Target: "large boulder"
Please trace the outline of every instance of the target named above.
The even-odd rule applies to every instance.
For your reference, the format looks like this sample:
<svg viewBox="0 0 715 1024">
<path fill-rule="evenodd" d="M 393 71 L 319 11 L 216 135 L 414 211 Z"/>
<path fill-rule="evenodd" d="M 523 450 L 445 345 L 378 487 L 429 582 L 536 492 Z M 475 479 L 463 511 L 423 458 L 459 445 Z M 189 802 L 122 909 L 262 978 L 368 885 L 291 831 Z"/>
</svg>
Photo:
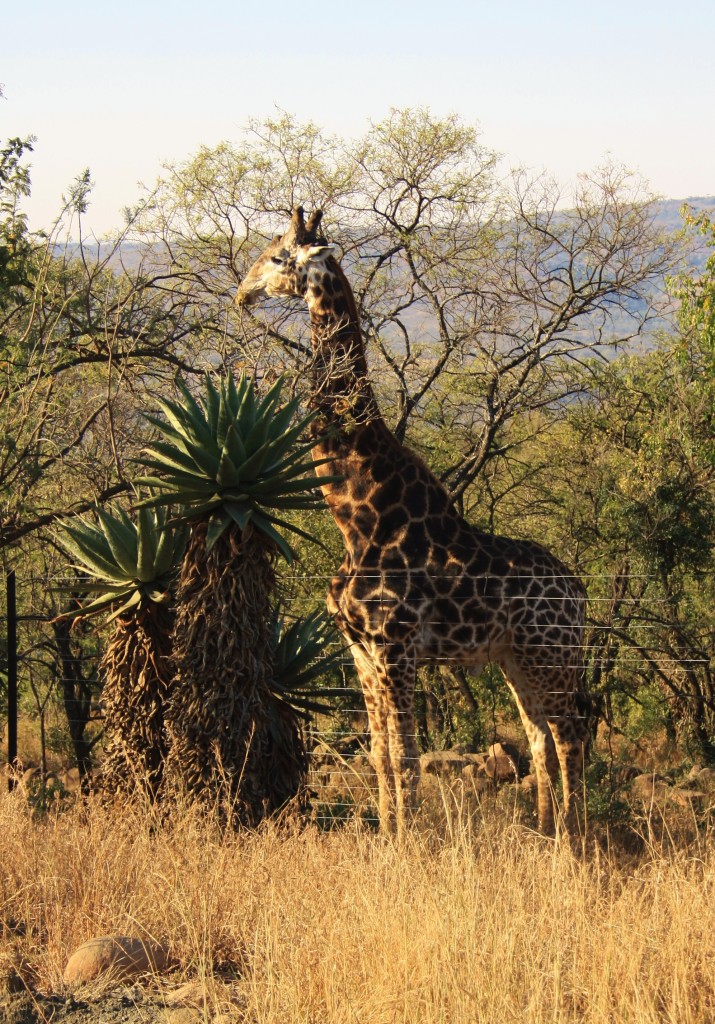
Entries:
<svg viewBox="0 0 715 1024">
<path fill-rule="evenodd" d="M 520 770 L 522 759 L 518 749 L 511 744 L 499 742 L 489 746 L 488 755 L 484 766 L 487 777 L 496 782 L 501 783 L 517 781 L 521 773 Z"/>
<path fill-rule="evenodd" d="M 67 986 L 77 986 L 102 978 L 118 982 L 125 982 L 146 974 L 157 974 L 167 970 L 171 961 L 165 949 L 151 939 L 140 939 L 122 935 L 96 937 L 84 943 L 72 954 L 65 968 L 63 979 Z"/>
<path fill-rule="evenodd" d="M 665 799 L 669 786 L 666 779 L 656 773 L 644 773 L 636 776 L 631 782 L 630 791 L 632 796 L 637 800 L 643 803 L 648 803 L 659 800 Z"/>
<path fill-rule="evenodd" d="M 463 770 L 461 774 L 461 778 L 470 791 L 475 792 L 479 794 L 493 790 L 493 783 L 489 780 L 485 774 L 483 765 L 478 763 L 469 763 Z"/>
</svg>

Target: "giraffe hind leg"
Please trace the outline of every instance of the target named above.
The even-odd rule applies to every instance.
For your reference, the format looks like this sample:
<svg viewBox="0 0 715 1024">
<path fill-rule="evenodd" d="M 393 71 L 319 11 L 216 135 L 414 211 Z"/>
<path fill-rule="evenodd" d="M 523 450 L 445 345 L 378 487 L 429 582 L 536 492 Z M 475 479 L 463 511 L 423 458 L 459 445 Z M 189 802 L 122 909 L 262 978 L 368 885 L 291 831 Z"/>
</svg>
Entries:
<svg viewBox="0 0 715 1024">
<path fill-rule="evenodd" d="M 530 715 L 524 723 L 532 754 L 534 770 L 537 778 L 537 803 L 539 832 L 547 836 L 553 836 L 555 832 L 555 814 L 557 810 L 556 793 L 559 777 L 559 761 L 555 744 L 548 723 L 542 715 Z"/>
<path fill-rule="evenodd" d="M 560 771 L 560 765 L 554 738 L 548 721 L 539 703 L 530 696 L 519 672 L 513 666 L 509 666 L 508 673 L 505 667 L 507 681 L 515 699 L 528 740 L 532 755 L 534 772 L 537 780 L 537 806 L 539 831 L 546 836 L 555 835 L 556 792 Z"/>
<path fill-rule="evenodd" d="M 585 741 L 581 724 L 570 713 L 550 720 L 549 725 L 552 733 L 561 770 L 563 785 L 563 824 L 568 835 L 575 835 L 578 830 L 578 811 L 580 786 L 585 754 Z"/>
</svg>

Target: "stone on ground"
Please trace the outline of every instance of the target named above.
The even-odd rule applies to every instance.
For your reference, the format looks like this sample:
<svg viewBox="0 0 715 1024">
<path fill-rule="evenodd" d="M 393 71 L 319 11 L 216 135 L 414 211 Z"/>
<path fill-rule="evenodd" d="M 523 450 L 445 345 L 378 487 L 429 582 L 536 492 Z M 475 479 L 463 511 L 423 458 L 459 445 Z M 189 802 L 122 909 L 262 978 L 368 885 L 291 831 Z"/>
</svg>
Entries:
<svg viewBox="0 0 715 1024">
<path fill-rule="evenodd" d="M 69 986 L 85 984 L 99 978 L 110 978 L 114 981 L 127 981 L 143 975 L 160 973 L 169 967 L 169 957 L 165 950 L 157 943 L 149 939 L 140 939 L 127 936 L 103 936 L 94 938 L 85 943 L 74 952 L 67 963 L 63 978 L 65 984 Z"/>
</svg>

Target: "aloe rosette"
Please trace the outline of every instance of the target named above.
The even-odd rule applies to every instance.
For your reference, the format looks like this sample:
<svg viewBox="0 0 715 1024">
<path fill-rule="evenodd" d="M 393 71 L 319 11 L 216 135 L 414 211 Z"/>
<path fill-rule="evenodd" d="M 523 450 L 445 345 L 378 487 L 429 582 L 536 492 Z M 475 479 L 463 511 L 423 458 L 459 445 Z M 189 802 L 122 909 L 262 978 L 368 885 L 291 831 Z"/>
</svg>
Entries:
<svg viewBox="0 0 715 1024">
<path fill-rule="evenodd" d="M 273 622 L 272 657 L 272 690 L 278 698 L 288 703 L 306 718 L 312 713 L 330 713 L 334 707 L 327 702 L 329 698 L 338 695 L 342 696 L 344 691 L 316 686 L 316 682 L 339 663 L 344 656 L 344 651 L 332 619 L 323 611 L 317 611 L 290 622 L 276 615 Z"/>
<path fill-rule="evenodd" d="M 297 398 L 280 405 L 283 378 L 279 379 L 263 398 L 257 394 L 252 381 L 243 374 L 237 384 L 230 372 L 217 388 L 206 373 L 204 398 L 196 400 L 182 379 L 176 379 L 183 401 L 160 400 L 159 405 L 165 419 L 149 414 L 147 418 L 165 439 L 154 441 L 139 461 L 153 474 L 140 478 L 139 483 L 152 487 L 157 493 L 143 502 L 147 508 L 170 504 L 183 507 L 182 516 L 189 520 L 207 518 L 206 549 L 210 551 L 232 522 L 242 530 L 250 523 L 273 542 L 290 564 L 295 556 L 280 528 L 312 540 L 302 529 L 280 515 L 283 511 L 313 509 L 320 503 L 319 483 L 310 454 L 314 441 L 302 439 L 314 415 L 296 418 L 300 407 Z"/>
<path fill-rule="evenodd" d="M 183 525 L 173 528 L 168 527 L 169 516 L 166 509 L 138 508 L 136 522 L 122 509 L 110 511 L 98 507 L 96 524 L 80 517 L 61 524 L 57 537 L 60 544 L 75 561 L 73 568 L 91 579 L 81 585 L 85 591 L 99 595 L 70 615 L 85 616 L 111 611 L 107 621 L 111 621 L 130 612 L 148 607 L 151 603 L 166 604 L 170 599 L 170 589 L 186 543 L 187 531 Z"/>
</svg>

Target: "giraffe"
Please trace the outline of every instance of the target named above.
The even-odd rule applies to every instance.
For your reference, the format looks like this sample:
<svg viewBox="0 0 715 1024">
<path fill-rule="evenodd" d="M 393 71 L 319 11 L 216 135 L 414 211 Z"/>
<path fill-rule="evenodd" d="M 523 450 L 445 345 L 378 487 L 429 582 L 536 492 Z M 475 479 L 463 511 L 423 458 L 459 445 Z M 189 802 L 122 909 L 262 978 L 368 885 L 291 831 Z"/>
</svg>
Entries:
<svg viewBox="0 0 715 1024">
<path fill-rule="evenodd" d="M 369 379 L 362 334 L 354 294 L 331 246 L 318 230 L 323 213 L 317 209 L 306 221 L 303 207 L 296 207 L 286 233 L 276 236 L 242 279 L 234 301 L 244 307 L 266 297 L 297 297 L 307 302 L 312 335 L 311 406 L 317 410 L 314 453 L 318 474 L 331 477 L 321 489 L 344 540 L 345 558 L 328 588 L 327 605 L 352 652 L 364 695 L 369 722 L 372 762 L 377 776 L 380 823 L 384 831 L 403 833 L 414 809 L 419 766 L 414 709 L 415 674 L 420 664 L 446 661 L 478 672 L 490 662 L 500 665 L 514 697 L 531 747 L 536 778 L 539 829 L 548 836 L 555 833 L 555 787 L 561 774 L 563 825 L 568 832 L 575 832 L 579 783 L 587 733 L 583 718 L 582 653 L 586 595 L 582 583 L 565 565 L 537 543 L 481 533 L 458 513 L 447 492 L 422 459 L 399 442 L 383 420 Z"/>
</svg>

